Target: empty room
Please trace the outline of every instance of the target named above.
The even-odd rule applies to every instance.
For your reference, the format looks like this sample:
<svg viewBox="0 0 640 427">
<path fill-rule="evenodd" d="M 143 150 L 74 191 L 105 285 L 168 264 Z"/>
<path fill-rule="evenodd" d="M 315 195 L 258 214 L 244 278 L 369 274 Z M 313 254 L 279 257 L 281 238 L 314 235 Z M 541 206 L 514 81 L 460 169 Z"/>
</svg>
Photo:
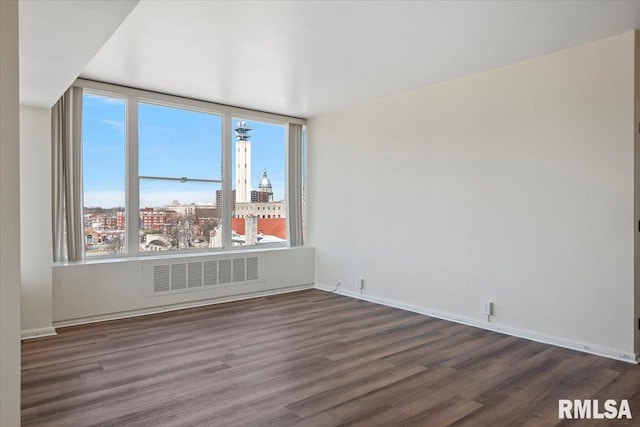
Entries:
<svg viewBox="0 0 640 427">
<path fill-rule="evenodd" d="M 640 425 L 640 1 L 348 1 L 0 0 L 0 426 L 493 426 Z"/>
</svg>

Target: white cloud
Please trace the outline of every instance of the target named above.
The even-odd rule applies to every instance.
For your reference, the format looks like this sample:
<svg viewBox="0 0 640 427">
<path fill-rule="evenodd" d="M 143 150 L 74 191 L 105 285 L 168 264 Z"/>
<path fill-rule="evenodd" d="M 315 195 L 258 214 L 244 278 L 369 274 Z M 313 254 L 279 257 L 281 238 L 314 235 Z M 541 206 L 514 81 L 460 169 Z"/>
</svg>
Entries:
<svg viewBox="0 0 640 427">
<path fill-rule="evenodd" d="M 85 101 L 89 101 L 89 103 L 104 104 L 110 104 L 112 105 L 117 104 L 124 105 L 125 102 L 124 99 L 117 98 L 104 96 L 85 92 L 83 97 Z"/>
<path fill-rule="evenodd" d="M 171 132 L 175 129 L 173 129 L 169 127 L 162 126 L 148 125 L 142 125 L 139 130 L 139 134 L 142 135 L 148 135 L 156 131 L 167 132 Z"/>
<path fill-rule="evenodd" d="M 121 132 L 124 132 L 124 123 L 119 121 L 110 120 L 104 119 L 102 119 L 101 122 Z"/>
</svg>

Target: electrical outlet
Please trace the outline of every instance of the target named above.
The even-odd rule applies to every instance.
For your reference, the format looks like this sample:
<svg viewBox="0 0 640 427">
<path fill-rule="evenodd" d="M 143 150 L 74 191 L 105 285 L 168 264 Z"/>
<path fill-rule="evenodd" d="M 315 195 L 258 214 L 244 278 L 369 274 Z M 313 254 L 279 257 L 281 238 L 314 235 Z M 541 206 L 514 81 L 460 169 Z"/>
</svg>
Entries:
<svg viewBox="0 0 640 427">
<path fill-rule="evenodd" d="M 493 315 L 493 303 L 491 302 L 484 302 L 482 305 L 482 313 L 485 315 L 489 316 Z"/>
</svg>

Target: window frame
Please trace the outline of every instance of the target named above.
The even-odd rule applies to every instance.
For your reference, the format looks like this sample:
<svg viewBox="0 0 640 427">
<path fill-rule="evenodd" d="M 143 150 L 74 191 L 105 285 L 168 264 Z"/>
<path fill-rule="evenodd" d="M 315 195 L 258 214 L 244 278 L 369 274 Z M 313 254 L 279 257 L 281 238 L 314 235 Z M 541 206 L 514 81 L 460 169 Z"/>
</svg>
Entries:
<svg viewBox="0 0 640 427">
<path fill-rule="evenodd" d="M 220 118 L 221 127 L 220 168 L 219 179 L 208 179 L 188 178 L 186 182 L 196 182 L 214 184 L 218 184 L 222 190 L 223 182 L 223 171 L 224 167 L 222 155 L 224 151 L 223 124 L 224 118 L 222 114 L 218 112 L 213 112 L 213 110 L 205 110 L 201 108 L 194 108 L 176 103 L 158 102 L 148 98 L 142 98 L 138 97 L 136 103 L 136 107 L 138 110 L 141 103 L 165 108 L 178 109 L 186 111 L 212 115 Z M 144 176 L 139 174 L 139 139 L 137 139 L 136 145 L 136 149 L 138 156 L 136 164 L 137 182 L 138 189 L 137 193 L 138 215 L 141 211 L 140 200 L 140 185 L 143 180 L 170 181 L 181 181 L 181 177 L 157 176 Z M 166 253 L 160 252 L 159 256 L 165 255 L 195 253 L 218 251 L 225 248 L 223 243 L 223 247 L 213 248 L 184 248 L 177 250 L 171 250 Z M 147 256 L 150 254 L 158 254 L 158 252 L 152 251 L 141 251 L 136 240 L 137 255 L 142 256 Z M 139 132 L 140 124 L 138 119 L 137 129 Z M 139 221 L 137 221 L 138 225 L 138 236 L 140 231 Z M 215 200 L 215 191 L 212 196 Z M 223 211 L 224 209 L 224 199 L 223 201 Z"/>
<path fill-rule="evenodd" d="M 195 99 L 143 90 L 83 79 L 77 79 L 73 85 L 89 93 L 123 99 L 125 104 L 125 243 L 126 249 L 124 254 L 112 254 L 86 257 L 83 251 L 84 261 L 119 258 L 184 256 L 229 251 L 256 250 L 274 248 L 291 247 L 289 228 L 290 217 L 289 198 L 285 197 L 284 207 L 286 214 L 287 242 L 265 243 L 257 245 L 233 246 L 231 225 L 232 221 L 232 176 L 233 118 L 241 117 L 245 120 L 285 126 L 285 165 L 293 161 L 305 162 L 305 159 L 292 159 L 289 148 L 289 124 L 307 125 L 305 119 L 247 109 Z M 222 121 L 221 187 L 222 195 L 221 234 L 222 246 L 218 248 L 193 248 L 162 252 L 152 251 L 139 251 L 139 187 L 140 177 L 138 171 L 139 162 L 138 153 L 138 106 L 140 102 L 162 106 L 218 115 Z M 285 167 L 285 196 L 288 192 L 289 186 L 288 168 Z"/>
<path fill-rule="evenodd" d="M 125 112 L 124 116 L 125 130 L 124 138 L 125 162 L 124 168 L 125 176 L 125 198 L 124 202 L 125 212 L 125 245 L 124 253 L 119 253 L 99 255 L 92 255 L 87 258 L 86 253 L 86 239 L 84 227 L 84 222 L 82 231 L 83 243 L 83 259 L 88 260 L 114 259 L 130 257 L 128 242 L 128 229 L 129 225 L 127 221 L 128 214 L 127 197 L 127 188 L 128 184 L 127 169 L 128 143 L 128 135 L 127 131 L 129 118 L 128 111 L 130 106 L 128 97 L 122 94 L 109 89 L 110 88 L 91 89 L 83 88 L 83 96 L 87 93 L 98 96 L 116 99 L 124 101 L 124 106 Z M 83 161 L 82 166 L 83 172 L 82 176 L 84 176 L 84 137 L 78 142 L 82 148 L 82 155 Z M 82 216 L 84 219 L 84 182 L 82 188 L 82 202 L 80 207 Z M 83 117 L 82 110 L 79 115 Z M 84 128 L 81 134 L 84 135 Z M 84 110 L 84 101 L 82 107 Z"/>
<path fill-rule="evenodd" d="M 286 212 L 286 223 L 287 237 L 286 242 L 263 243 L 243 246 L 235 246 L 231 243 L 230 249 L 253 249 L 268 248 L 291 247 L 291 243 L 289 229 L 289 223 L 290 219 L 289 212 L 289 200 L 288 196 L 289 182 L 288 166 L 289 160 L 289 130 L 288 123 L 299 123 L 296 121 L 290 121 L 286 122 L 263 118 L 249 113 L 257 113 L 248 109 L 249 114 L 239 114 L 236 112 L 230 118 L 232 125 L 234 121 L 240 120 L 282 126 L 284 126 L 285 152 L 285 183 L 284 212 Z M 231 200 L 233 188 L 232 171 L 234 164 L 232 161 L 233 157 L 233 149 L 235 138 L 234 139 L 233 126 L 230 128 L 231 134 L 229 141 L 229 161 L 228 166 L 230 187 L 229 200 Z M 229 205 L 229 215 L 233 218 L 233 210 L 230 202 Z M 223 206 L 225 199 L 223 190 Z M 230 222 L 230 228 L 229 233 L 232 234 Z M 245 214 L 242 218 L 246 218 Z M 231 234 L 229 238 L 231 242 Z"/>
</svg>

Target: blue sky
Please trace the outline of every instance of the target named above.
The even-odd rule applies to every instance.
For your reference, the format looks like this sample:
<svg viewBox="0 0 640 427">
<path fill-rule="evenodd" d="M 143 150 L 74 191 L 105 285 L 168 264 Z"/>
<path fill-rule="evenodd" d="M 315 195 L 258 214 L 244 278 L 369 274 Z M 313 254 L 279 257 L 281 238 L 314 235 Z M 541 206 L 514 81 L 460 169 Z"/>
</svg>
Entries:
<svg viewBox="0 0 640 427">
<path fill-rule="evenodd" d="M 209 114 L 142 103 L 139 106 L 139 172 L 141 176 L 182 177 L 221 180 L 221 117 Z M 111 208 L 125 205 L 125 104 L 123 100 L 85 93 L 83 100 L 83 142 L 84 206 Z M 275 201 L 284 198 L 285 161 L 285 127 L 246 120 L 247 125 L 253 129 L 250 133 L 252 144 L 252 188 L 256 189 L 265 168 L 272 183 Z M 178 199 L 181 203 L 215 203 L 215 190 L 221 189 L 220 184 L 188 182 L 184 184 L 169 181 L 143 180 L 140 184 L 140 207 L 151 206 L 158 207 Z M 234 127 L 241 118 L 233 118 Z M 232 168 L 232 178 L 235 182 L 235 168 Z M 235 153 L 235 139 L 231 152 Z"/>
</svg>

